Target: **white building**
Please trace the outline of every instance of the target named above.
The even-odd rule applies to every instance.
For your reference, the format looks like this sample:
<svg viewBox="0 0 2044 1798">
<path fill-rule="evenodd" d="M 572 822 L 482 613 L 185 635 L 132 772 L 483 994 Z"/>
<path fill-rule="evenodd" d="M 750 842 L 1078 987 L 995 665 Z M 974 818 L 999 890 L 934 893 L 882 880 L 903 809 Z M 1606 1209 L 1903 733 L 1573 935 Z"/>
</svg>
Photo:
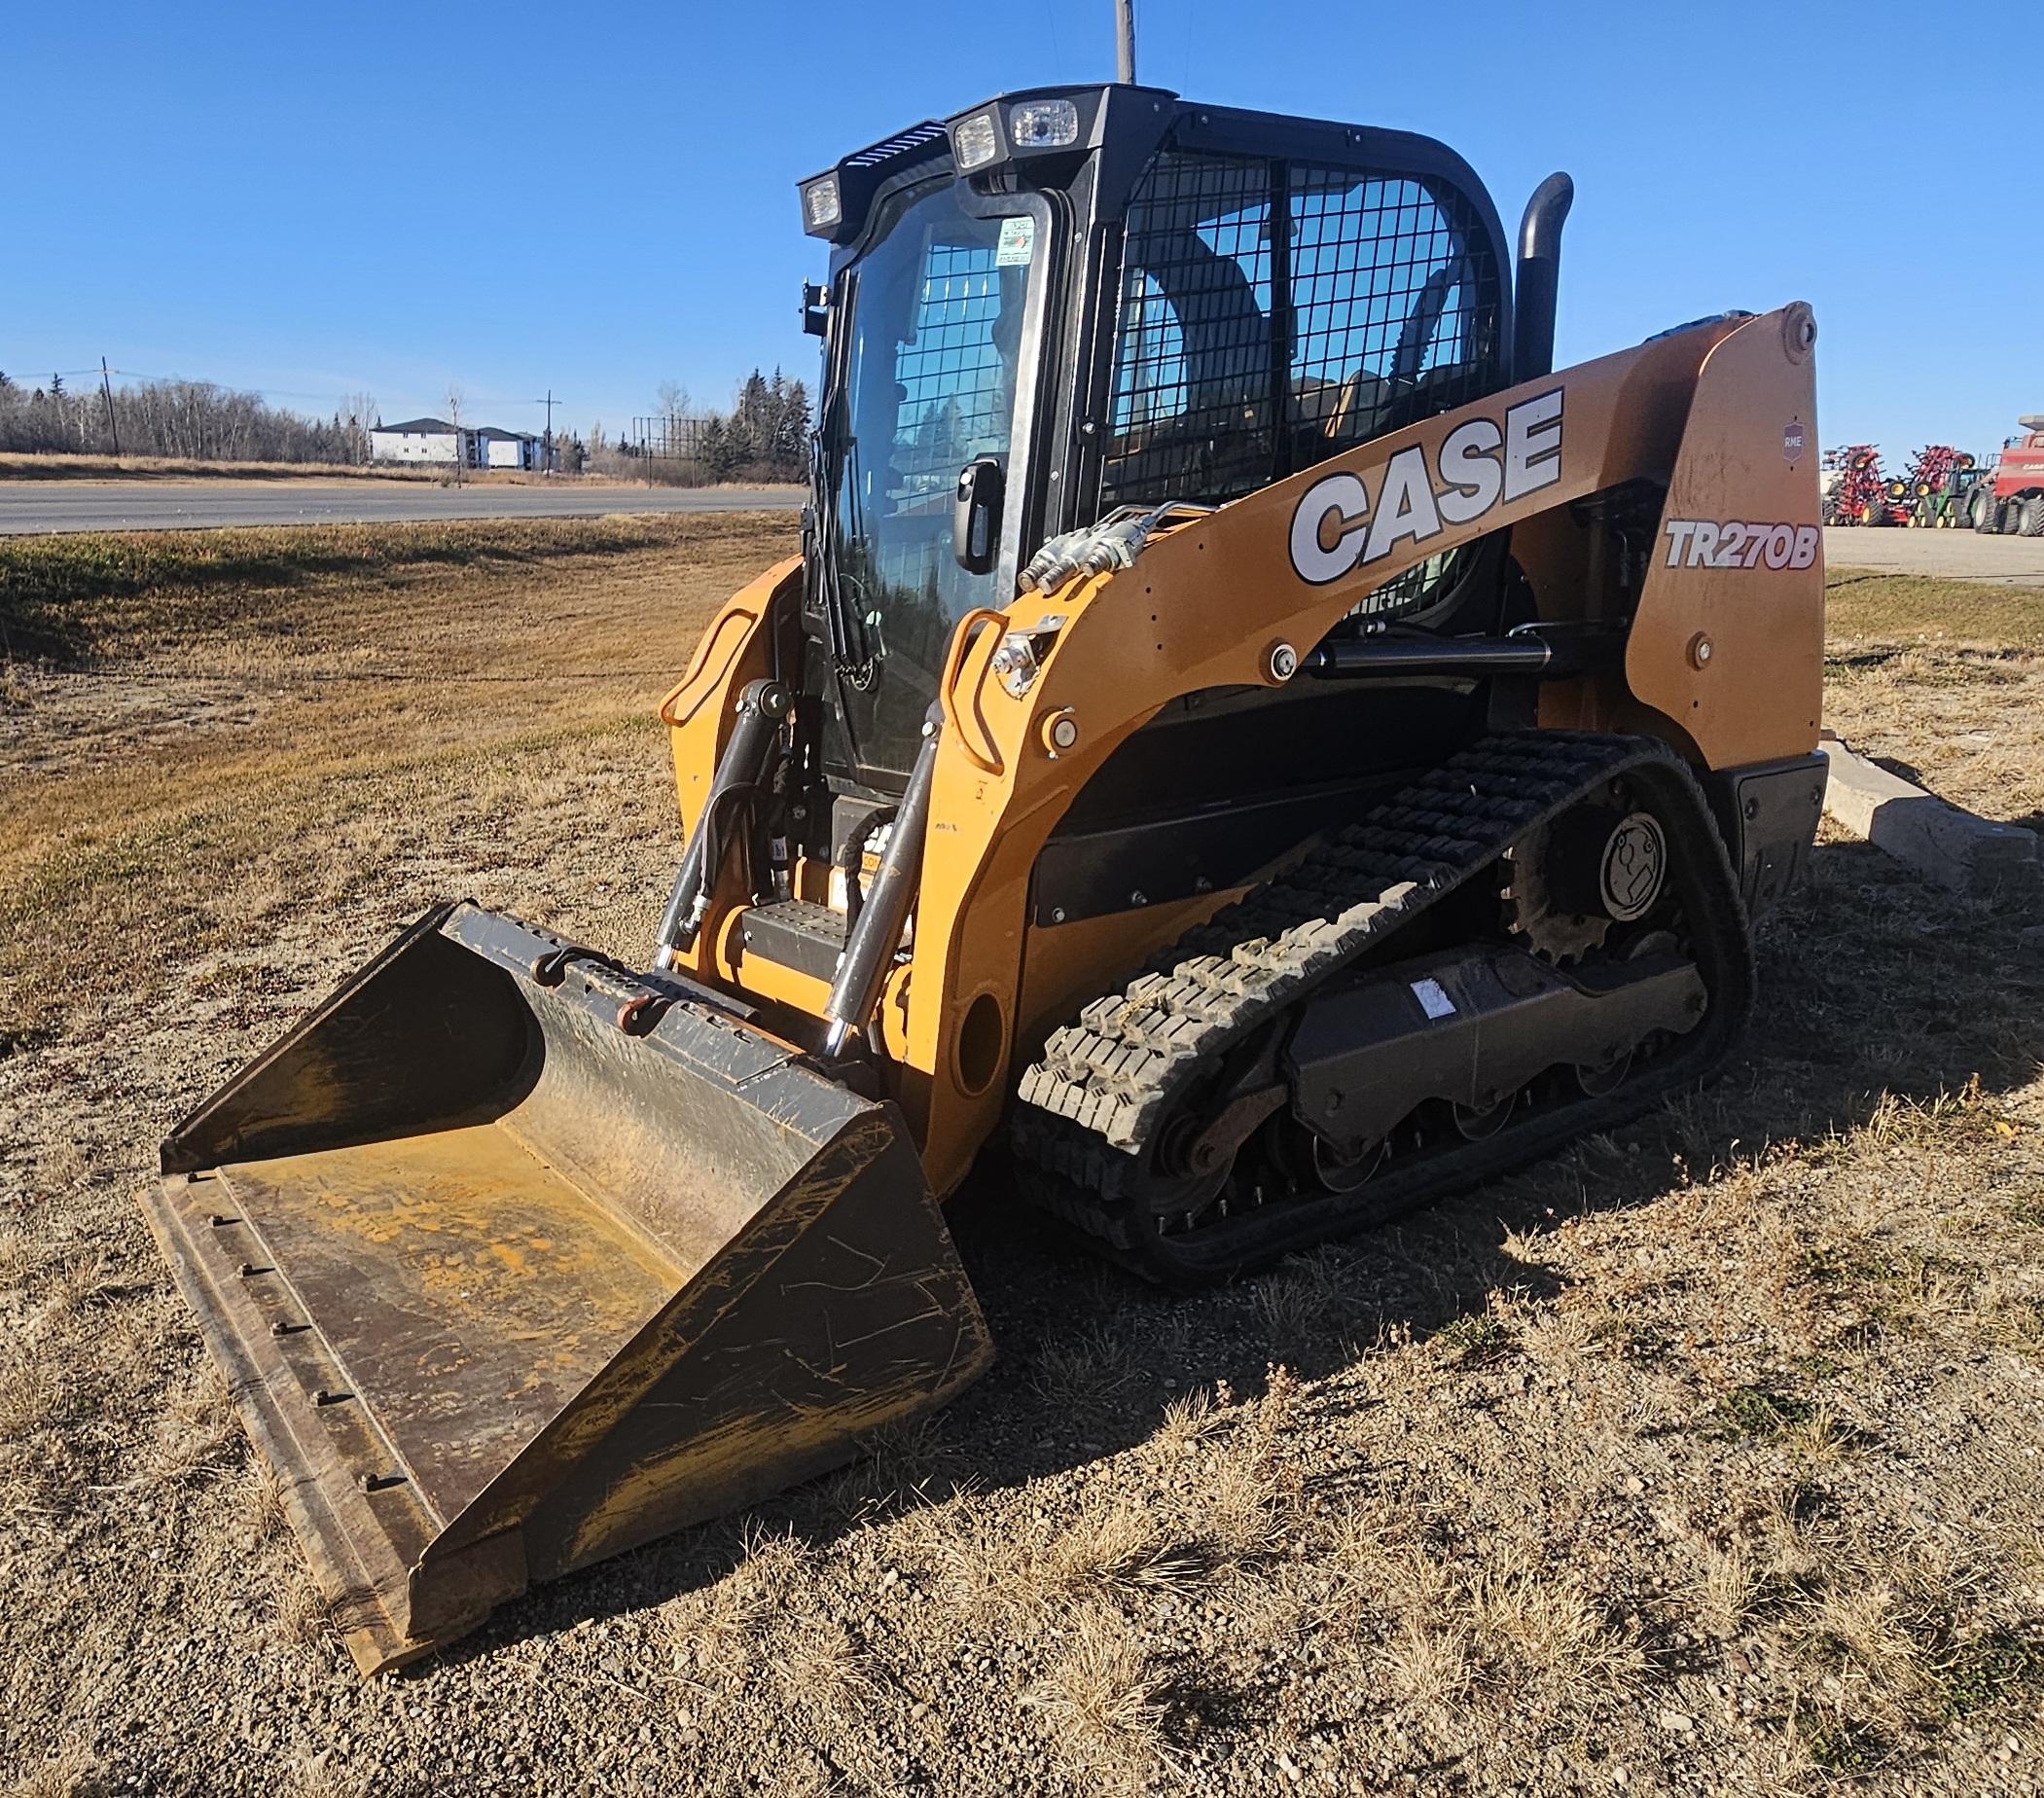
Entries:
<svg viewBox="0 0 2044 1798">
<path fill-rule="evenodd" d="M 389 426 L 379 426 L 371 432 L 372 459 L 377 461 L 452 464 L 456 461 L 456 429 L 450 422 L 435 418 L 423 417 Z"/>
<path fill-rule="evenodd" d="M 370 432 L 373 461 L 423 464 L 454 465 L 458 458 L 462 467 L 482 469 L 540 470 L 546 458 L 541 437 L 485 426 L 458 429 L 450 422 L 436 418 L 423 417 L 388 426 L 380 426 Z"/>
<path fill-rule="evenodd" d="M 470 440 L 468 466 L 500 469 L 536 470 L 542 466 L 543 449 L 541 439 L 536 435 L 509 432 L 493 427 L 483 427 L 465 434 Z"/>
</svg>

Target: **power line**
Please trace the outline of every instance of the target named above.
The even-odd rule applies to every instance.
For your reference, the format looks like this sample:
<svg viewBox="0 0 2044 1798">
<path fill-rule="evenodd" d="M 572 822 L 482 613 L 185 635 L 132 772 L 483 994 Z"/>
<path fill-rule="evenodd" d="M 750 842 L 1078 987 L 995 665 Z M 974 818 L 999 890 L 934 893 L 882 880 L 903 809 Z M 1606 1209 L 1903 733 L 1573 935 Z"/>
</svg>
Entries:
<svg viewBox="0 0 2044 1798">
<path fill-rule="evenodd" d="M 53 371 L 56 378 L 65 379 L 119 374 L 126 379 L 166 384 L 191 384 L 217 387 L 229 392 L 253 394 L 263 398 L 290 398 L 341 402 L 352 397 L 348 392 L 334 390 L 294 390 L 240 385 L 176 374 L 167 375 L 113 368 L 103 360 L 97 364 L 80 369 Z"/>
</svg>

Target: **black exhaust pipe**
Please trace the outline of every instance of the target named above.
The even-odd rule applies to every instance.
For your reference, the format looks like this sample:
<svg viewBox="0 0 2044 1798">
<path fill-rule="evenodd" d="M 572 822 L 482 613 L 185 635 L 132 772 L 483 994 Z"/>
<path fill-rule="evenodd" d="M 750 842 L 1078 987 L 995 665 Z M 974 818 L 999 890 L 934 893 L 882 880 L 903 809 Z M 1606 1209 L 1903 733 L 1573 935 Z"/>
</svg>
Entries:
<svg viewBox="0 0 2044 1798">
<path fill-rule="evenodd" d="M 1519 383 L 1553 372 L 1560 256 L 1561 233 L 1574 197 L 1572 180 L 1565 172 L 1553 173 L 1533 193 L 1524 214 L 1520 235 L 1516 279 L 1513 378 Z"/>
</svg>

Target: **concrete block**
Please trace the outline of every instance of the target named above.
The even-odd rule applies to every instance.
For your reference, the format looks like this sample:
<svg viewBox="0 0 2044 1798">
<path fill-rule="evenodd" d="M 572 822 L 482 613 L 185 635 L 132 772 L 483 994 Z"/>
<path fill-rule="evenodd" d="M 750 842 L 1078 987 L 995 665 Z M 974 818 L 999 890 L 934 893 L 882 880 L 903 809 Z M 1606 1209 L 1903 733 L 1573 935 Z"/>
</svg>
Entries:
<svg viewBox="0 0 2044 1798">
<path fill-rule="evenodd" d="M 1818 745 L 1830 762 L 1824 810 L 1843 826 L 1949 888 L 1977 897 L 2030 884 L 2040 874 L 2036 834 L 2026 829 L 1984 819 L 1932 795 L 1850 751 L 1843 742 L 1828 739 Z"/>
</svg>

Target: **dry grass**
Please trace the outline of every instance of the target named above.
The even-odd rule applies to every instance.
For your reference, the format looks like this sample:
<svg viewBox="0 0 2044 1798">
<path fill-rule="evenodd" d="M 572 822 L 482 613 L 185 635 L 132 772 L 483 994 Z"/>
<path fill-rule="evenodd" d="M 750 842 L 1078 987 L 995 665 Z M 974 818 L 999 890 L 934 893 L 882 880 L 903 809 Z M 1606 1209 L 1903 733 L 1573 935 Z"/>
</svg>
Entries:
<svg viewBox="0 0 2044 1798">
<path fill-rule="evenodd" d="M 1289 1257 L 1280 1269 L 1257 1282 L 1256 1292 L 1258 1308 L 1274 1341 L 1288 1346 L 1343 1329 L 1356 1313 L 1356 1297 L 1335 1263 L 1325 1254 Z"/>
<path fill-rule="evenodd" d="M 1118 1612 L 1100 1606 L 1078 1611 L 1058 1634 L 1061 1642 L 1040 1681 L 1022 1698 L 1023 1705 L 1041 1715 L 1052 1734 L 1057 1757 L 1074 1772 L 1094 1779 L 1102 1788 L 1144 1790 L 1174 1766 L 1164 1732 L 1165 1707 L 1159 1698 L 1165 1684 Z"/>
<path fill-rule="evenodd" d="M 1039 1345 L 1034 1358 L 1033 1388 L 1046 1404 L 1062 1411 L 1083 1413 L 1109 1403 L 1133 1379 L 1125 1346 L 1109 1331 L 1095 1330 L 1074 1339 L 1049 1337 Z"/>
<path fill-rule="evenodd" d="M 2044 649 L 2044 605 L 2033 589 L 1838 567 L 1827 574 L 1827 635 L 1833 655 L 1849 655 L 1863 646 L 1925 644 L 1975 647 L 1991 655 L 2013 649 Z"/>
<path fill-rule="evenodd" d="M 426 469 L 394 464 L 355 465 L 249 461 L 67 453 L 8 452 L 0 455 L 0 481 L 138 480 L 377 478 L 413 481 L 434 479 Z"/>
<path fill-rule="evenodd" d="M 2034 825 L 2044 817 L 2044 603 L 2031 590 L 1843 570 L 1830 575 L 1826 722 L 1857 749 L 1984 816 Z"/>
<path fill-rule="evenodd" d="M 1555 1574 L 1508 1566 L 1480 1573 L 1468 1593 L 1474 1639 L 1483 1645 L 1492 1677 L 1501 1689 L 1516 1689 L 1523 1699 L 1529 1688 L 1563 1708 L 1580 1710 L 1630 1693 L 1641 1683 L 1646 1662 L 1631 1632 L 1618 1625 L 1579 1572 Z"/>
<path fill-rule="evenodd" d="M 57 1410 L 57 1388 L 38 1359 L 18 1344 L 0 1348 L 0 1444 L 13 1444 L 41 1431 L 53 1421 Z"/>
<path fill-rule="evenodd" d="M 777 1619 L 805 1566 L 804 1550 L 790 1535 L 747 1529 L 740 1562 L 728 1575 L 690 1598 L 663 1607 L 660 1623 L 672 1651 L 673 1670 L 697 1684 L 724 1690 L 739 1690 L 756 1668 L 757 1655 L 765 1636 Z"/>
<path fill-rule="evenodd" d="M 1201 1539 L 1222 1562 L 1252 1563 L 1276 1555 L 1283 1547 L 1289 1517 L 1304 1482 L 1300 1470 L 1285 1459 L 1282 1453 L 1299 1391 L 1299 1382 L 1287 1369 L 1271 1367 L 1265 1393 L 1237 1416 L 1217 1445 L 1208 1448 L 1188 1521 Z"/>
<path fill-rule="evenodd" d="M 0 1039 L 38 1042 L 124 990 L 175 977 L 240 1013 L 279 993 L 273 948 L 279 930 L 360 909 L 362 893 L 403 870 L 435 869 L 441 887 L 482 887 L 493 872 L 521 870 L 532 832 L 570 832 L 581 840 L 581 902 L 603 911 L 618 854 L 672 833 L 654 709 L 714 603 L 788 547 L 782 520 L 722 516 L 701 520 L 620 520 L 0 540 L 0 614 L 17 647 L 36 644 L 52 659 L 18 670 L 31 698 L 0 718 L 0 746 L 22 773 L 0 793 Z M 656 903 L 635 887 L 617 895 L 637 915 Z"/>
<path fill-rule="evenodd" d="M 0 708 L 0 1790 L 218 1790 L 400 1791 L 1510 1792 L 2034 1790 L 2044 1688 L 2044 968 L 2018 938 L 2030 917 L 1932 892 L 1860 844 L 1825 843 L 1810 889 L 1762 934 L 1763 1009 L 1744 1059 L 1712 1089 L 1439 1210 L 1199 1299 L 1167 1299 L 1077 1263 L 977 1188 L 952 1212 L 1004 1358 L 951 1412 L 881 1435 L 857 1466 L 752 1510 L 537 1591 L 448 1657 L 397 1681 L 358 1686 L 131 1205 L 163 1126 L 431 898 L 465 891 L 637 953 L 671 871 L 671 786 L 652 710 L 711 604 L 789 545 L 786 520 L 678 521 L 221 535 L 0 552 L 0 594 L 57 650 L 13 666 Z M 2013 817 L 2044 802 L 2029 598 L 1840 579 L 1831 716 L 1862 747 L 1919 765 L 1964 804 Z"/>
<path fill-rule="evenodd" d="M 1708 1634 L 1719 1640 L 1734 1640 L 1741 1635 L 1754 1614 L 1762 1586 L 1751 1550 L 1737 1539 L 1725 1547 L 1706 1541 L 1702 1546 L 1702 1564 L 1696 1578 L 1691 1600 L 1698 1621 Z"/>
<path fill-rule="evenodd" d="M 74 1744 L 51 1750 L 43 1759 L 25 1768 L 4 1788 L 8 1798 L 95 1798 L 107 1788 L 95 1778 L 99 1768 L 93 1756 Z"/>
<path fill-rule="evenodd" d="M 1126 1501 L 1114 1501 L 1062 1531 L 1054 1539 L 1042 1564 L 1045 1584 L 1057 1595 L 1078 1595 L 1096 1588 L 1136 1593 L 1192 1581 L 1201 1568 L 1199 1559 L 1173 1540 L 1153 1512 Z"/>
</svg>

